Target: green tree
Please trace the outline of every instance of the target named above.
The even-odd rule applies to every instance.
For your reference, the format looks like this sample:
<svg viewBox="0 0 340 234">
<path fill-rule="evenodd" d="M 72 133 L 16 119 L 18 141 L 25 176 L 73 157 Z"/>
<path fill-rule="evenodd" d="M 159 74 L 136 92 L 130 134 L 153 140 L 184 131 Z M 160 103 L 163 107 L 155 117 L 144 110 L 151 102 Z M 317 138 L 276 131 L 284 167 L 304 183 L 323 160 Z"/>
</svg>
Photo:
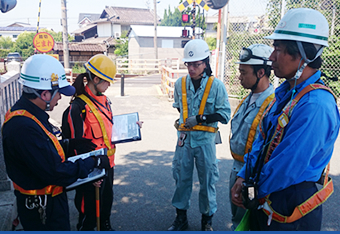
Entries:
<svg viewBox="0 0 340 234">
<path fill-rule="evenodd" d="M 26 58 L 34 54 L 33 37 L 34 39 L 35 33 L 23 32 L 25 33 L 22 33 L 18 36 L 16 41 L 14 45 L 11 50 L 13 52 L 19 52 L 23 58 Z"/>
<path fill-rule="evenodd" d="M 62 32 L 55 32 L 51 30 L 46 29 L 42 29 L 38 31 L 41 32 L 46 32 L 50 34 L 53 38 L 55 42 L 62 42 L 63 40 L 62 36 Z M 74 39 L 74 37 L 69 34 L 68 35 L 68 41 L 73 41 Z"/>
<path fill-rule="evenodd" d="M 11 49 L 12 46 L 13 48 L 14 43 L 10 37 L 6 37 L 2 36 L 0 38 L 0 48 L 3 49 Z"/>
<path fill-rule="evenodd" d="M 116 41 L 117 42 L 115 52 L 114 50 L 114 54 L 118 55 L 119 56 L 124 56 L 128 55 L 128 44 L 127 31 L 123 31 L 119 40 L 118 38 Z"/>
<path fill-rule="evenodd" d="M 209 37 L 205 38 L 205 40 L 207 43 L 209 47 L 210 52 L 211 51 L 215 49 L 216 49 L 216 47 L 217 39 L 212 37 Z"/>
</svg>

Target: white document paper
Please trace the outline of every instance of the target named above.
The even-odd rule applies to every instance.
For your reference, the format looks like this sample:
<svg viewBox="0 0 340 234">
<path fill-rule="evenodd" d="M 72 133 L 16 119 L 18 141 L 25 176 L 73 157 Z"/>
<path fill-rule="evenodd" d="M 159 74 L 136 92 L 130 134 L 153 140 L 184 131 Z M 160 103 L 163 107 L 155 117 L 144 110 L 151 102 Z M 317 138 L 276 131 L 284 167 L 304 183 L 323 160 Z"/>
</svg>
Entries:
<svg viewBox="0 0 340 234">
<path fill-rule="evenodd" d="M 74 188 L 85 183 L 95 181 L 105 176 L 105 169 L 94 168 L 94 170 L 89 174 L 87 178 L 80 179 L 80 177 L 77 181 L 70 185 L 66 187 L 66 190 L 69 190 Z M 74 162 L 79 158 L 83 159 L 87 158 L 91 156 L 100 155 L 107 155 L 107 149 L 105 148 L 101 148 L 103 149 L 100 149 L 83 154 L 71 157 L 66 160 Z"/>
<path fill-rule="evenodd" d="M 116 144 L 117 143 L 121 143 L 141 140 L 140 126 L 137 123 L 139 120 L 138 112 L 133 113 L 118 115 L 113 116 L 112 138 L 111 139 L 112 143 Z"/>
</svg>

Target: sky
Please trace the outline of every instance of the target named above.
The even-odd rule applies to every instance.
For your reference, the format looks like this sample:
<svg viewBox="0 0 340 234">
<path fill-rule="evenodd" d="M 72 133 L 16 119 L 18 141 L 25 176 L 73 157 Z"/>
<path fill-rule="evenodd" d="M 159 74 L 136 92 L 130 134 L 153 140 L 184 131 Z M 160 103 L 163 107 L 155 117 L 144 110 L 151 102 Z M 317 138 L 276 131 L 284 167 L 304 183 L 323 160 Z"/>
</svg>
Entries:
<svg viewBox="0 0 340 234">
<path fill-rule="evenodd" d="M 67 0 L 68 34 L 79 28 L 78 23 L 79 13 L 86 13 L 101 14 L 105 7 L 106 6 L 128 7 L 139 8 L 148 8 L 153 9 L 153 0 Z M 28 23 L 33 27 L 37 27 L 39 7 L 39 0 L 17 0 L 17 6 L 7 13 L 0 13 L 0 27 L 4 27 L 16 22 Z M 39 27 L 50 28 L 57 32 L 62 31 L 61 20 L 61 0 L 41 0 L 40 18 Z M 243 9 L 243 14 L 248 5 L 252 10 L 258 6 L 263 4 L 264 0 L 230 0 L 230 11 L 235 12 L 240 11 L 237 9 Z M 160 18 L 163 18 L 164 10 L 170 8 L 173 13 L 175 7 L 179 5 L 180 0 L 157 0 L 157 13 Z M 208 15 L 213 15 L 218 13 L 218 10 L 209 9 Z"/>
</svg>

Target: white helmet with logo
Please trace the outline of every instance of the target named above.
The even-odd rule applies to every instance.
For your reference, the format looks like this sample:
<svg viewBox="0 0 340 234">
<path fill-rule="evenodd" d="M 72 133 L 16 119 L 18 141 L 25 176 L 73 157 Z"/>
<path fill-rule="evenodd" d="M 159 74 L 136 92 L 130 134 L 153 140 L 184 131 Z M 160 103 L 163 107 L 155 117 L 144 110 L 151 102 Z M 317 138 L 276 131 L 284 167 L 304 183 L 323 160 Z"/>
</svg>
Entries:
<svg viewBox="0 0 340 234">
<path fill-rule="evenodd" d="M 272 63 L 269 59 L 270 56 L 274 49 L 267 45 L 261 44 L 254 44 L 246 48 L 242 48 L 239 58 L 240 62 L 236 62 L 237 64 L 256 65 L 266 65 L 271 66 Z"/>
<path fill-rule="evenodd" d="M 40 90 L 57 90 L 62 94 L 68 96 L 72 96 L 75 92 L 75 88 L 69 84 L 66 78 L 64 67 L 62 65 L 58 60 L 51 56 L 43 54 L 37 54 L 28 58 L 24 63 L 21 72 L 19 82 L 25 86 L 33 89 Z"/>
<path fill-rule="evenodd" d="M 291 40 L 311 43 L 328 47 L 329 26 L 327 21 L 325 17 L 318 11 L 313 9 L 305 8 L 295 8 L 297 9 L 292 9 L 287 12 L 276 27 L 273 34 L 264 38 L 276 40 Z"/>
<path fill-rule="evenodd" d="M 184 48 L 184 56 L 183 61 L 186 62 L 192 62 L 204 60 L 205 58 L 209 57 L 210 53 L 209 47 L 205 41 L 200 39 L 194 39 L 188 42 L 187 42 Z"/>
</svg>

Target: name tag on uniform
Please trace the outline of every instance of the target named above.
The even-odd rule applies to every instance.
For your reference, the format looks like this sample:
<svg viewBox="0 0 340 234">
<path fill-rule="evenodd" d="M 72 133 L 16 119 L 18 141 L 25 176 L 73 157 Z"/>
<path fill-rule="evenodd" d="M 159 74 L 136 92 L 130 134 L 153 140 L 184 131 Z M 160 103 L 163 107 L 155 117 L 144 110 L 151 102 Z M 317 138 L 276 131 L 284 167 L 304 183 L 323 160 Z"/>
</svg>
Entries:
<svg viewBox="0 0 340 234">
<path fill-rule="evenodd" d="M 283 113 L 279 116 L 278 121 L 279 124 L 283 129 L 289 122 L 288 116 L 284 113 Z"/>
</svg>

